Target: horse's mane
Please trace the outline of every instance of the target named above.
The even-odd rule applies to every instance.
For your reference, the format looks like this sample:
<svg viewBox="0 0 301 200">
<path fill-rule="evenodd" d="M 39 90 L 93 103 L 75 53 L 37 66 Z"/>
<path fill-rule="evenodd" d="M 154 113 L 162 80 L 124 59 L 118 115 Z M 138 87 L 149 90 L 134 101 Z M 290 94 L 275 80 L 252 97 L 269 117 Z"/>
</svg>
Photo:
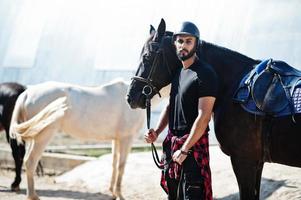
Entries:
<svg viewBox="0 0 301 200">
<path fill-rule="evenodd" d="M 202 53 L 202 51 L 209 51 L 214 52 L 214 55 L 219 55 L 231 60 L 235 60 L 240 62 L 249 63 L 256 63 L 256 64 L 260 62 L 260 60 L 256 60 L 238 52 L 212 43 L 201 40 L 200 49 L 200 53 Z"/>
<path fill-rule="evenodd" d="M 169 31 L 166 31 L 164 35 L 165 37 L 164 38 L 168 37 L 172 37 L 173 36 L 173 32 Z M 147 39 L 145 44 L 147 44 L 152 40 L 155 35 L 156 34 L 151 34 L 153 35 L 150 35 Z"/>
<path fill-rule="evenodd" d="M 204 49 L 208 50 L 213 51 L 215 55 L 219 55 L 224 56 L 230 59 L 234 59 L 241 62 L 242 61 L 249 63 L 256 63 L 256 64 L 260 62 L 260 60 L 255 60 L 251 58 L 236 51 L 208 42 L 201 40 L 200 44 L 201 48 L 200 47 L 201 51 Z M 172 41 L 173 32 L 169 31 L 166 31 L 164 35 L 164 42 L 172 44 L 171 45 L 170 47 L 173 48 Z M 155 34 L 152 34 L 147 40 L 146 44 L 152 40 Z"/>
<path fill-rule="evenodd" d="M 147 39 L 140 53 L 140 57 L 145 50 L 146 48 L 147 50 L 147 46 L 152 39 L 153 41 L 153 39 L 155 35 L 156 34 L 151 34 Z M 172 35 L 173 37 L 173 32 L 169 31 L 167 31 L 164 33 L 163 42 L 170 42 L 171 40 Z"/>
<path fill-rule="evenodd" d="M 169 31 L 166 31 L 165 34 L 165 36 L 173 36 L 173 32 Z"/>
<path fill-rule="evenodd" d="M 215 49 L 217 54 L 218 53 L 219 53 L 224 55 L 228 57 L 229 55 L 229 57 L 233 57 L 244 60 L 247 59 L 253 59 L 236 51 L 229 49 L 225 47 L 220 46 L 209 42 L 207 42 L 203 40 L 201 40 L 201 46 L 206 46 L 206 48 Z"/>
</svg>

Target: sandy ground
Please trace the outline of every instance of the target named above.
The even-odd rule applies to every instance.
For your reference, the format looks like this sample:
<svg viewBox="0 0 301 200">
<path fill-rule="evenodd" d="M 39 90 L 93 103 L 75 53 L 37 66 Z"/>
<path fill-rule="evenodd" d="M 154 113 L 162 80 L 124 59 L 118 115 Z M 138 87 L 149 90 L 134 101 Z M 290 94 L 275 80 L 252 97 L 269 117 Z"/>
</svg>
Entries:
<svg viewBox="0 0 301 200">
<path fill-rule="evenodd" d="M 36 189 L 42 200 L 107 200 L 111 199 L 108 189 L 111 172 L 111 155 L 106 155 L 101 157 L 97 160 L 86 163 L 60 176 L 54 177 L 45 176 L 43 177 L 36 177 Z M 155 166 L 149 152 L 143 153 L 134 153 L 130 155 L 126 167 L 123 182 L 123 193 L 126 200 L 161 200 L 166 199 L 166 196 L 159 186 L 159 180 L 160 172 Z M 261 192 L 261 199 L 293 200 L 301 199 L 301 168 L 296 168 L 275 164 L 265 164 L 262 181 Z M 227 200 L 238 199 L 238 189 L 229 158 L 223 154 L 217 146 L 212 146 L 210 149 L 214 198 L 218 200 Z M 26 198 L 25 192 L 26 182 L 23 174 L 23 180 L 21 186 L 21 190 L 18 194 L 10 192 L 8 187 L 12 181 L 13 175 L 12 171 L 0 170 L 0 200 L 20 200 Z"/>
</svg>

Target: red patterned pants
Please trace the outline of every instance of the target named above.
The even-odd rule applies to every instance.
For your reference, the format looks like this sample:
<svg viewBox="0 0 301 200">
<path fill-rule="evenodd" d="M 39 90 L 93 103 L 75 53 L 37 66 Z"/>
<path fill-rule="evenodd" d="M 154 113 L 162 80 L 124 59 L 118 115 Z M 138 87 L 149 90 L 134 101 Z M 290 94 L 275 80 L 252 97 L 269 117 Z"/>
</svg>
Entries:
<svg viewBox="0 0 301 200">
<path fill-rule="evenodd" d="M 168 195 L 170 200 L 175 200 L 179 196 L 181 200 L 212 200 L 211 173 L 209 163 L 209 151 L 208 132 L 206 132 L 192 148 L 192 152 L 190 156 L 189 154 L 181 166 L 171 161 L 169 165 L 166 165 L 162 172 L 161 181 L 161 185 Z M 168 134 L 166 138 L 163 143 L 163 149 L 162 164 L 167 163 L 171 158 L 173 154 L 176 150 L 180 149 L 183 144 L 187 138 L 189 134 L 185 134 L 181 137 L 176 136 L 169 130 Z"/>
</svg>

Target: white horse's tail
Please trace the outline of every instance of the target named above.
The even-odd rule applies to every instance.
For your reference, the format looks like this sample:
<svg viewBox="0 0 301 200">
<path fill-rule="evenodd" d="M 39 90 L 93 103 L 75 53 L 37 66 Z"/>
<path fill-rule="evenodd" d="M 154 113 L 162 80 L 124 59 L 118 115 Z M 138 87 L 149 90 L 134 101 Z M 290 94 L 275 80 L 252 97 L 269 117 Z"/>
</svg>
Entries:
<svg viewBox="0 0 301 200">
<path fill-rule="evenodd" d="M 66 97 L 60 97 L 49 104 L 43 109 L 38 113 L 30 119 L 24 122 L 19 123 L 17 123 L 23 119 L 19 118 L 24 118 L 24 105 L 19 105 L 24 103 L 16 101 L 17 102 L 13 113 L 10 130 L 10 137 L 15 139 L 16 138 L 18 142 L 18 143 L 22 143 L 22 140 L 26 140 L 26 139 L 35 137 L 37 135 L 45 128 L 64 116 L 65 110 L 68 108 L 66 102 Z"/>
</svg>

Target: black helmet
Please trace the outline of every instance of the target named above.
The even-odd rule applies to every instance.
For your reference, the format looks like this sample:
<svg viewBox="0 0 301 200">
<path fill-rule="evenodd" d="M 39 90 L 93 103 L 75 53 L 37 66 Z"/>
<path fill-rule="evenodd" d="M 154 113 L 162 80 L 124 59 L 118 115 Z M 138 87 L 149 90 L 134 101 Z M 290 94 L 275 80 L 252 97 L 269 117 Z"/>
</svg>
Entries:
<svg viewBox="0 0 301 200">
<path fill-rule="evenodd" d="M 194 23 L 186 21 L 185 23 L 184 21 L 176 31 L 173 36 L 174 37 L 178 35 L 190 35 L 196 37 L 197 39 L 197 41 L 200 37 L 199 31 L 197 27 Z"/>
</svg>

